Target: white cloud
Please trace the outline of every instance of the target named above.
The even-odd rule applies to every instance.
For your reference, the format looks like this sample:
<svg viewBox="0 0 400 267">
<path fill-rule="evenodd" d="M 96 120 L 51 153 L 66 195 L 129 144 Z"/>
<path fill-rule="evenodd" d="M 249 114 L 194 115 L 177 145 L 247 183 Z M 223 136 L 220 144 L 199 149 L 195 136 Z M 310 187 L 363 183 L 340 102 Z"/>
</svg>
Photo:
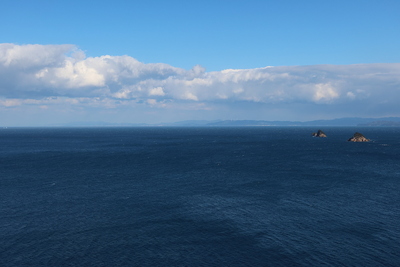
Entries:
<svg viewBox="0 0 400 267">
<path fill-rule="evenodd" d="M 192 93 L 188 92 L 186 92 L 184 96 L 184 99 L 198 101 L 198 97 Z"/>
<path fill-rule="evenodd" d="M 348 98 L 352 99 L 356 99 L 354 98 L 356 97 L 354 93 L 349 91 L 350 92 L 346 92 L 348 93 L 346 94 Z"/>
<path fill-rule="evenodd" d="M 58 101 L 71 105 L 103 106 L 109 108 L 116 108 L 137 103 L 144 103 L 157 108 L 173 108 L 174 104 L 191 103 L 196 102 L 205 110 L 210 103 L 259 103 L 267 105 L 285 105 L 299 103 L 313 105 L 317 104 L 330 106 L 341 105 L 357 106 L 363 108 L 373 105 L 395 105 L 400 96 L 400 63 L 385 64 L 328 65 L 267 67 L 252 69 L 229 69 L 207 73 L 203 67 L 196 65 L 190 70 L 186 70 L 161 63 L 144 64 L 129 56 L 116 56 L 86 57 L 83 52 L 72 45 L 28 45 L 0 44 L 0 107 L 11 107 L 30 104 L 47 107 Z M 396 112 L 400 114 L 400 107 Z"/>
<path fill-rule="evenodd" d="M 72 45 L 17 45 L 6 43 L 2 43 L 4 44 L 0 44 L 0 65 L 10 68 L 23 69 L 28 70 L 31 68 L 35 69 L 39 68 L 48 67 L 54 67 L 59 66 L 62 62 L 64 58 L 65 53 L 71 52 L 77 49 Z"/>
<path fill-rule="evenodd" d="M 317 102 L 322 101 L 326 101 L 328 102 L 333 100 L 339 97 L 339 94 L 336 89 L 328 83 L 327 84 L 319 83 L 321 84 L 316 84 L 314 85 L 315 91 L 314 90 L 313 100 Z"/>
<path fill-rule="evenodd" d="M 150 91 L 150 95 L 155 96 L 164 96 L 165 94 L 162 87 L 157 87 L 151 90 Z"/>
<path fill-rule="evenodd" d="M 149 105 L 153 105 L 157 104 L 157 103 L 156 99 L 147 99 L 147 101 L 146 101 Z"/>
<path fill-rule="evenodd" d="M 18 106 L 22 104 L 22 101 L 18 99 L 0 99 L 0 106 L 7 107 L 9 107 Z"/>
</svg>

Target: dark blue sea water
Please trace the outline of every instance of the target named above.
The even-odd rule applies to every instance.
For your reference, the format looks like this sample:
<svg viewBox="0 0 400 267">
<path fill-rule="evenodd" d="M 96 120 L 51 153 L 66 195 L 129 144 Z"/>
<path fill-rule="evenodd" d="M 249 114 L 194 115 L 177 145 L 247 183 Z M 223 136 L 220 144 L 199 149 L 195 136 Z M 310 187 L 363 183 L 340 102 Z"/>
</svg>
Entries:
<svg viewBox="0 0 400 267">
<path fill-rule="evenodd" d="M 245 127 L 241 128 L 82 128 L 0 129 L 0 266 L 400 266 L 400 128 L 323 128 L 329 138 L 312 138 L 311 133 L 319 129 L 307 128 Z M 345 141 L 358 131 L 374 141 L 369 143 L 353 143 Z"/>
</svg>

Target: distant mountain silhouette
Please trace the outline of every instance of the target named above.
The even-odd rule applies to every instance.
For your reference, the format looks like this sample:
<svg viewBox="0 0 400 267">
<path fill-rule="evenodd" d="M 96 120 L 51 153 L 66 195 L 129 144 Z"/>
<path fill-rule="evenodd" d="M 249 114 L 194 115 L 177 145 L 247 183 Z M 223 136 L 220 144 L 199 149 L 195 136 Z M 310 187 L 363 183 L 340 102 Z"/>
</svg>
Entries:
<svg viewBox="0 0 400 267">
<path fill-rule="evenodd" d="M 379 120 L 381 121 L 375 121 L 368 123 L 358 125 L 360 126 L 379 127 L 400 127 L 400 121 L 383 121 Z"/>
<path fill-rule="evenodd" d="M 227 120 L 212 122 L 203 125 L 206 126 L 400 126 L 400 117 L 389 117 L 385 118 L 343 118 L 328 120 L 319 120 L 300 122 L 302 121 L 275 121 L 253 120 Z M 377 123 L 378 119 L 380 122 L 385 121 L 385 124 Z"/>
<path fill-rule="evenodd" d="M 145 123 L 122 123 L 100 122 L 74 122 L 62 125 L 55 125 L 53 126 L 76 127 L 151 127 L 158 126 L 181 127 L 224 127 L 257 126 L 351 126 L 390 127 L 400 127 L 400 117 L 372 118 L 359 118 L 355 117 L 353 118 L 343 118 L 328 120 L 300 121 L 277 121 L 255 120 L 216 120 L 212 121 L 204 120 L 190 120 L 168 123 L 147 124 Z"/>
</svg>

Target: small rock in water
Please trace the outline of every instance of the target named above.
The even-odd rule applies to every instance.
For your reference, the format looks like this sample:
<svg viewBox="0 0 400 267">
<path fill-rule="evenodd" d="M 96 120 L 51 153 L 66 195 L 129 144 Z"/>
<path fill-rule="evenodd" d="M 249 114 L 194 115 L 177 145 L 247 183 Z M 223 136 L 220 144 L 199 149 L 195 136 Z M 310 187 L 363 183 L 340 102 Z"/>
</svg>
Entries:
<svg viewBox="0 0 400 267">
<path fill-rule="evenodd" d="M 348 139 L 348 141 L 355 142 L 368 142 L 371 140 L 369 139 L 368 139 L 360 133 L 356 132 L 352 138 Z"/>
<path fill-rule="evenodd" d="M 312 136 L 317 137 L 327 137 L 325 133 L 321 130 L 317 130 L 319 131 L 317 133 L 313 133 Z"/>
</svg>

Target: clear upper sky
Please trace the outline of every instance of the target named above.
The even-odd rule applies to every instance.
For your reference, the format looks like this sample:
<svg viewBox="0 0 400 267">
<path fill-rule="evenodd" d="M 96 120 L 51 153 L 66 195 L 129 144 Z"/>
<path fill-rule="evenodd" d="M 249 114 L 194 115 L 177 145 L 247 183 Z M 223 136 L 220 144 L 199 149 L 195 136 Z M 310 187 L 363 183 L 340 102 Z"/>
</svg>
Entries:
<svg viewBox="0 0 400 267">
<path fill-rule="evenodd" d="M 0 125 L 44 125 L 77 121 L 98 121 L 136 123 L 147 122 L 151 123 L 195 119 L 241 119 L 296 120 L 328 119 L 342 117 L 367 117 L 400 116 L 400 0 L 394 0 L 284 0 L 280 1 L 232 0 L 179 1 L 175 0 L 119 1 L 86 1 L 2 0 L 0 22 Z"/>
<path fill-rule="evenodd" d="M 1 5 L 0 28 L 2 42 L 21 44 L 75 44 L 89 56 L 114 55 L 128 55 L 146 63 L 162 62 L 178 67 L 188 69 L 200 63 L 208 72 L 232 68 L 254 68 L 268 66 L 400 62 L 400 0 L 350 0 L 345 1 L 307 0 L 258 1 L 250 0 L 204 0 L 200 1 L 164 0 L 128 1 L 112 0 L 84 1 L 2 0 Z"/>
</svg>

